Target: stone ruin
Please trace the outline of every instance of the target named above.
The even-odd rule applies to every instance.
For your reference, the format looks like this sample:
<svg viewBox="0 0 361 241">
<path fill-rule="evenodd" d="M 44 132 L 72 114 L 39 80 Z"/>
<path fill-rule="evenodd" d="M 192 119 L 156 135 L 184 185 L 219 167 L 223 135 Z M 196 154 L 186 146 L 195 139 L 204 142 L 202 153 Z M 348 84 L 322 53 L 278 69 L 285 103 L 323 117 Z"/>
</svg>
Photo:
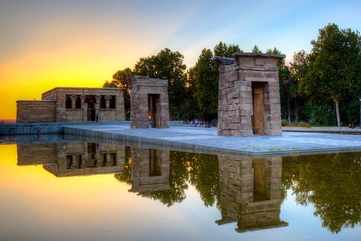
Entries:
<svg viewBox="0 0 361 241">
<path fill-rule="evenodd" d="M 248 156 L 244 156 L 228 154 L 218 154 L 219 174 L 219 196 L 218 205 L 221 212 L 221 219 L 215 222 L 220 225 L 237 222 L 237 232 L 243 232 L 288 226 L 288 223 L 282 220 L 280 216 L 281 206 L 283 200 L 282 187 L 282 157 L 268 157 L 256 158 Z"/>
<path fill-rule="evenodd" d="M 234 58 L 216 57 L 215 59 L 219 64 L 219 82 L 218 117 L 218 135 L 229 136 L 275 135 L 281 135 L 281 116 L 278 69 L 278 63 L 284 56 L 265 54 L 243 53 L 237 53 Z"/>
<path fill-rule="evenodd" d="M 146 76 L 133 76 L 131 84 L 131 116 L 130 116 L 132 128 L 168 128 L 169 114 L 168 89 L 168 80 L 145 77 Z"/>
</svg>

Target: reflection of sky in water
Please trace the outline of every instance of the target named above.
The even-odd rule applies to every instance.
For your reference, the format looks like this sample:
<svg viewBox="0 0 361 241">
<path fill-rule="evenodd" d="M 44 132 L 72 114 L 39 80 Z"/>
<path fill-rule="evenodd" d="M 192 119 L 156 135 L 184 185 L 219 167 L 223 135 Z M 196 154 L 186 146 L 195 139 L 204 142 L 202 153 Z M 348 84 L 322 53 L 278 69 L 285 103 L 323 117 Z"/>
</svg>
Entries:
<svg viewBox="0 0 361 241">
<path fill-rule="evenodd" d="M 221 214 L 216 204 L 210 207 L 206 207 L 197 188 L 188 182 L 188 188 L 185 192 L 186 198 L 180 202 L 176 202 L 168 208 L 158 200 L 154 200 L 128 191 L 132 186 L 118 180 L 111 174 L 87 176 L 63 177 L 59 178 L 47 171 L 40 165 L 17 166 L 17 152 L 16 145 L 0 145 L 0 214 L 0 240 L 156 240 L 283 240 L 359 240 L 360 234 L 360 227 L 350 228 L 344 228 L 337 234 L 332 233 L 326 228 L 322 227 L 322 221 L 319 217 L 314 215 L 314 206 L 309 203 L 305 206 L 297 203 L 291 190 L 287 190 L 287 195 L 281 207 L 281 219 L 289 223 L 286 227 L 239 233 L 235 231 L 237 224 L 233 222 L 219 226 L 215 221 L 221 219 Z"/>
</svg>

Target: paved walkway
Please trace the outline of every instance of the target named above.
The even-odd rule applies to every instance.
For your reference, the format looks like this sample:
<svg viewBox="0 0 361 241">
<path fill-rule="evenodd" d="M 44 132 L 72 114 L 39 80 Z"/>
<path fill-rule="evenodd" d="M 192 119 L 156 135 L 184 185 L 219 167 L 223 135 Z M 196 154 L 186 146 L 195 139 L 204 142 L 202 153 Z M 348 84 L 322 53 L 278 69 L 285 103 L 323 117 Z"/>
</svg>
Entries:
<svg viewBox="0 0 361 241">
<path fill-rule="evenodd" d="M 265 155 L 275 154 L 280 155 L 284 154 L 311 153 L 320 153 L 346 151 L 361 151 L 361 136 L 355 135 L 320 133 L 285 132 L 280 136 L 231 137 L 218 136 L 215 128 L 206 128 L 190 127 L 174 126 L 164 129 L 132 129 L 126 124 L 120 125 L 87 125 L 67 126 L 64 130 L 65 134 L 103 138 L 117 140 L 142 142 L 148 144 L 154 144 L 179 149 L 207 151 L 216 152 L 220 151 L 224 152 L 255 155 Z"/>
</svg>

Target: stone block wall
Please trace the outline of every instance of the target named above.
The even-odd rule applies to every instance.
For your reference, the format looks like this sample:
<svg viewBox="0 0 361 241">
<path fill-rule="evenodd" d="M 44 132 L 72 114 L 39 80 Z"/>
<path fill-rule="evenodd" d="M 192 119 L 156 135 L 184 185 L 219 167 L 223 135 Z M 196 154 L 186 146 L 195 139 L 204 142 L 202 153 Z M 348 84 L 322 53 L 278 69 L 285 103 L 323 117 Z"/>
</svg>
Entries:
<svg viewBox="0 0 361 241">
<path fill-rule="evenodd" d="M 42 94 L 42 101 L 17 101 L 17 123 L 38 122 L 71 122 L 94 121 L 104 122 L 119 121 L 125 121 L 125 113 L 123 92 L 117 88 L 55 88 Z M 89 98 L 91 98 L 94 104 L 90 109 Z M 89 118 L 89 111 L 91 110 L 93 118 Z"/>
<path fill-rule="evenodd" d="M 157 128 L 168 128 L 169 114 L 168 89 L 168 80 L 159 79 L 151 78 L 143 76 L 136 76 L 132 79 L 131 98 L 131 128 L 149 128 L 150 126 L 149 114 L 148 103 L 148 95 L 154 94 L 159 96 L 159 102 L 157 105 Z"/>
<path fill-rule="evenodd" d="M 282 201 L 282 194 L 281 190 L 282 180 L 282 157 L 255 158 L 248 156 L 222 154 L 218 154 L 219 166 L 219 186 L 220 190 L 219 197 L 219 206 L 222 215 L 222 219 L 217 221 L 218 225 L 231 222 L 237 222 L 237 231 L 243 232 L 243 231 L 283 226 L 288 224 L 280 220 L 280 209 Z M 256 200 L 255 193 L 257 186 L 265 187 L 268 190 L 264 190 L 269 196 L 263 200 Z"/>
<path fill-rule="evenodd" d="M 130 191 L 142 193 L 164 190 L 169 190 L 170 160 L 170 155 L 168 150 L 162 150 L 146 149 L 133 146 L 131 147 L 132 169 L 132 188 Z M 159 172 L 152 175 L 151 162 L 159 166 L 157 168 Z M 155 160 L 151 160 L 152 155 L 158 159 Z"/>
<path fill-rule="evenodd" d="M 53 101 L 17 101 L 17 122 L 20 123 L 44 122 L 52 122 L 56 121 L 56 103 Z"/>
<path fill-rule="evenodd" d="M 57 158 L 56 148 L 56 144 L 36 144 L 33 143 L 29 144 L 17 144 L 17 165 L 31 165 L 42 164 L 55 163 Z"/>
<path fill-rule="evenodd" d="M 265 55 L 261 54 L 241 53 L 232 58 L 217 57 L 216 60 L 219 64 L 219 88 L 218 111 L 218 134 L 228 136 L 249 136 L 260 133 L 255 133 L 255 108 L 259 107 L 254 105 L 254 84 L 258 83 L 264 86 L 262 91 L 263 95 L 263 104 L 260 109 L 263 115 L 256 119 L 262 123 L 262 134 L 269 135 L 277 135 L 281 134 L 281 114 L 280 105 L 279 82 L 277 62 L 284 56 Z"/>
<path fill-rule="evenodd" d="M 45 169 L 57 176 L 69 176 L 90 175 L 94 174 L 117 173 L 122 172 L 125 159 L 125 146 L 120 144 L 94 143 L 86 143 L 62 143 L 56 144 L 56 162 L 44 165 Z M 69 163 L 70 159 L 72 163 Z"/>
<path fill-rule="evenodd" d="M 43 100 L 56 100 L 56 121 L 63 122 L 71 122 L 88 121 L 88 104 L 86 100 L 87 96 L 93 96 L 95 100 L 95 111 L 96 121 L 102 122 L 103 121 L 120 121 L 125 120 L 125 116 L 124 101 L 123 93 L 117 88 L 56 88 L 45 93 L 41 96 Z M 110 100 L 109 96 L 115 96 L 116 100 L 115 108 L 110 108 L 109 105 Z M 71 98 L 72 108 L 66 108 L 66 100 L 67 96 Z M 75 103 L 77 98 L 80 98 L 81 102 L 80 108 L 76 108 Z M 101 101 L 102 95 L 104 98 L 105 106 L 101 106 Z"/>
</svg>

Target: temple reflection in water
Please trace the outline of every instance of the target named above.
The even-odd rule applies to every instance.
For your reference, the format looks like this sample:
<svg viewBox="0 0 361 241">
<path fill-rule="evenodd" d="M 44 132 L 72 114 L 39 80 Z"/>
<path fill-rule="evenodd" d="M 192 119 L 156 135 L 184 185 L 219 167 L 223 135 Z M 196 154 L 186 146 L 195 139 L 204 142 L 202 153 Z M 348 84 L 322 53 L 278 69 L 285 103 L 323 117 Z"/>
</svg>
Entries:
<svg viewBox="0 0 361 241">
<path fill-rule="evenodd" d="M 221 219 L 215 222 L 219 225 L 236 222 L 237 226 L 236 230 L 240 232 L 286 226 L 286 222 L 280 220 L 280 208 L 284 197 L 281 190 L 282 178 L 282 157 L 276 157 L 256 158 L 247 156 L 220 154 L 216 156 L 188 153 L 184 154 L 167 150 L 151 149 L 135 145 L 126 146 L 121 144 L 116 144 L 85 142 L 59 142 L 51 144 L 18 144 L 18 165 L 31 165 L 42 164 L 45 170 L 59 177 L 114 173 L 117 180 L 128 183 L 132 186 L 129 191 L 138 193 L 142 196 L 160 200 L 169 206 L 184 199 L 184 192 L 187 187 L 186 183 L 193 182 L 205 201 L 209 198 L 217 199 L 217 206 L 220 211 Z M 213 168 L 210 163 L 210 159 L 215 161 Z"/>
<path fill-rule="evenodd" d="M 283 199 L 281 190 L 282 178 L 282 157 L 255 158 L 247 156 L 229 155 L 218 155 L 219 169 L 219 186 L 220 193 L 218 203 L 223 218 L 216 222 L 220 225 L 231 222 L 237 222 L 237 231 L 242 232 L 252 230 L 279 227 L 285 226 L 288 224 L 280 220 L 280 209 Z"/>
<path fill-rule="evenodd" d="M 58 143 L 54 144 L 18 144 L 18 165 L 24 165 L 43 164 L 44 169 L 59 177 L 66 176 L 88 175 L 97 174 L 114 173 L 121 172 L 125 156 L 124 148 L 117 144 L 81 143 Z"/>
</svg>

